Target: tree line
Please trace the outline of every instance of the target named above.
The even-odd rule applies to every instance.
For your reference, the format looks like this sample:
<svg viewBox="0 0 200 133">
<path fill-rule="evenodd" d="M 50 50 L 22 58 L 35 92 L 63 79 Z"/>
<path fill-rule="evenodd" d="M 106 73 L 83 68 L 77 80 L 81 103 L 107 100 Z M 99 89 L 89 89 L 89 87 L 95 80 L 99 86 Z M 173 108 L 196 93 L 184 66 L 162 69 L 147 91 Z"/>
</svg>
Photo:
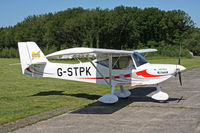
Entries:
<svg viewBox="0 0 200 133">
<path fill-rule="evenodd" d="M 39 15 L 28 16 L 23 21 L 18 23 L 14 26 L 0 28 L 0 57 L 18 57 L 17 42 L 30 41 L 36 42 L 46 54 L 63 49 L 75 47 L 89 47 L 100 48 L 123 49 L 159 48 L 161 52 L 159 54 L 164 55 L 175 56 L 179 54 L 171 52 L 178 48 L 181 44 L 185 52 L 183 55 L 187 55 L 187 51 L 191 51 L 196 55 L 200 55 L 200 31 L 195 25 L 191 18 L 186 12 L 179 10 L 164 11 L 157 8 L 148 8 L 142 9 L 135 7 L 128 7 L 120 6 L 113 9 L 102 9 L 98 8 L 89 10 L 90 9 L 77 8 L 69 9 L 55 13 L 51 13 Z"/>
</svg>

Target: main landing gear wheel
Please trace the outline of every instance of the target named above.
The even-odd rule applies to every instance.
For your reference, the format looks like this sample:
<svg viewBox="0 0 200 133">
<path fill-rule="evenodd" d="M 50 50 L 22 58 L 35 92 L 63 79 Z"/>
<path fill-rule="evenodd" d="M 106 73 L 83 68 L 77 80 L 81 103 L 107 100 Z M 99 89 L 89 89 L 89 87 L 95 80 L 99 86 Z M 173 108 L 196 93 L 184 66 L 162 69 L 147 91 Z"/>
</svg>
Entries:
<svg viewBox="0 0 200 133">
<path fill-rule="evenodd" d="M 130 96 L 131 94 L 132 93 L 128 90 L 123 89 L 123 87 L 124 86 L 120 85 L 120 90 L 114 92 L 114 95 L 118 96 L 120 98 L 126 98 Z"/>
<path fill-rule="evenodd" d="M 169 97 L 167 93 L 161 91 L 161 90 L 160 86 L 158 86 L 156 87 L 158 92 L 156 94 L 152 95 L 152 99 L 154 99 L 160 101 L 164 101 L 168 100 Z"/>
<path fill-rule="evenodd" d="M 118 98 L 115 94 L 114 96 L 114 92 L 115 86 L 113 85 L 111 89 L 111 94 L 109 94 L 105 95 L 101 97 L 97 100 L 103 103 L 110 104 L 116 103 L 118 100 Z"/>
<path fill-rule="evenodd" d="M 110 94 L 106 94 L 108 95 L 105 95 L 99 98 L 98 101 L 103 102 L 101 103 L 111 104 L 116 103 L 118 101 L 118 97 L 116 95 Z"/>
<path fill-rule="evenodd" d="M 123 89 L 123 86 L 120 86 L 120 90 L 114 92 L 115 86 L 112 86 L 111 93 L 112 94 L 108 94 L 103 96 L 98 99 L 98 101 L 99 101 L 103 103 L 109 104 L 116 103 L 118 101 L 118 97 L 122 98 L 126 98 L 130 96 L 131 94 L 132 93 L 128 90 Z"/>
</svg>

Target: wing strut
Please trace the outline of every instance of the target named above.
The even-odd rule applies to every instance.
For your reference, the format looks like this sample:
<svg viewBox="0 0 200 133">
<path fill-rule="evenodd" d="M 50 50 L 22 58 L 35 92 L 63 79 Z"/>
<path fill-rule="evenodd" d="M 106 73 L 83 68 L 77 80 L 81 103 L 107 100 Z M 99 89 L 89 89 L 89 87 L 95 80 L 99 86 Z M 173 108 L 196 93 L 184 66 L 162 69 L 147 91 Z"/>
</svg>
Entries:
<svg viewBox="0 0 200 133">
<path fill-rule="evenodd" d="M 104 80 L 107 84 L 108 85 L 110 85 L 108 81 L 107 81 L 105 77 L 94 64 L 91 60 L 90 62 L 97 71 L 103 78 Z"/>
<path fill-rule="evenodd" d="M 109 57 L 109 84 L 111 87 L 111 93 L 103 96 L 98 99 L 98 101 L 105 103 L 111 104 L 117 102 L 118 100 L 118 98 L 115 94 L 114 96 L 114 91 L 116 84 L 113 84 L 112 81 L 112 54 L 110 54 Z"/>
<path fill-rule="evenodd" d="M 109 82 L 107 81 L 105 77 L 99 70 L 91 60 L 90 62 L 97 71 L 103 78 L 104 80 L 107 84 L 108 85 L 112 86 L 112 54 L 110 54 L 109 57 Z M 113 93 L 112 91 L 111 93 Z"/>
<path fill-rule="evenodd" d="M 110 79 L 109 77 L 109 83 L 111 87 L 112 85 L 112 55 L 109 55 L 109 75 Z"/>
</svg>

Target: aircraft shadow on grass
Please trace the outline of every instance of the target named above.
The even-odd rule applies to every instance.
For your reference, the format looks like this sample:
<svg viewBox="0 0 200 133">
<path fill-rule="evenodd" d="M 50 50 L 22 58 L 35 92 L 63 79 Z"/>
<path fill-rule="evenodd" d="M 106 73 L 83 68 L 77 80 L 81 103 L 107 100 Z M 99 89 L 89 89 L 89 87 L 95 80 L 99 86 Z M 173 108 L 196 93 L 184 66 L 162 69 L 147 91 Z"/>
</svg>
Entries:
<svg viewBox="0 0 200 133">
<path fill-rule="evenodd" d="M 63 93 L 66 91 L 43 91 L 45 92 L 40 92 L 36 94 L 32 95 L 33 96 L 47 96 L 54 95 L 67 96 L 71 96 L 81 98 L 85 98 L 90 100 L 94 100 L 99 98 L 100 97 L 102 96 L 98 95 L 92 95 L 84 93 L 70 94 Z"/>
<path fill-rule="evenodd" d="M 75 114 L 111 114 L 125 107 L 134 102 L 152 102 L 159 103 L 159 101 L 153 99 L 149 96 L 146 96 L 149 94 L 157 90 L 156 89 L 155 87 L 136 87 L 138 88 L 131 89 L 131 96 L 127 98 L 123 99 L 119 98 L 119 100 L 117 103 L 113 104 L 106 104 L 99 102 L 92 103 L 85 107 L 72 112 L 70 113 Z M 95 100 L 101 97 L 100 95 L 92 95 L 83 93 L 73 94 L 67 94 L 63 92 L 65 91 L 45 91 L 47 92 L 42 92 L 32 95 L 33 96 L 42 96 L 57 95 L 72 96 L 80 98 L 86 98 L 91 100 Z M 186 100 L 182 97 L 180 98 L 170 98 L 166 101 L 162 103 L 164 104 L 173 101 L 177 101 L 177 103 L 181 100 Z"/>
</svg>

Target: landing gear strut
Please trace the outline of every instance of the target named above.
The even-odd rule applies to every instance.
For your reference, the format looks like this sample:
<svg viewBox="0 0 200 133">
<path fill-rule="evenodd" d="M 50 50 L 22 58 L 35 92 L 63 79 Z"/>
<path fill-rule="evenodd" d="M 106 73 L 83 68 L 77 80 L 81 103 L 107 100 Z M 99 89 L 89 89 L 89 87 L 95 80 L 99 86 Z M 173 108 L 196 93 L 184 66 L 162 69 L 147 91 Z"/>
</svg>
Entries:
<svg viewBox="0 0 200 133">
<path fill-rule="evenodd" d="M 130 96 L 131 94 L 131 92 L 129 90 L 125 89 L 124 90 L 122 85 L 120 85 L 120 90 L 114 92 L 115 95 L 121 98 L 126 98 Z"/>
</svg>

